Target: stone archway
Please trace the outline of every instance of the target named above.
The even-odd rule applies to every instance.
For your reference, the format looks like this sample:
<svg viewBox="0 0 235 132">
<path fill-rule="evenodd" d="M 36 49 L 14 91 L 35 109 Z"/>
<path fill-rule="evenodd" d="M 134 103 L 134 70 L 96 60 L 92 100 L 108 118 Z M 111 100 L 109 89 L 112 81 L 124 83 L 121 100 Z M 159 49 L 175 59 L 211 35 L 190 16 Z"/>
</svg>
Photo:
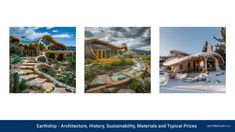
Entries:
<svg viewBox="0 0 235 132">
<path fill-rule="evenodd" d="M 49 61 L 47 59 L 46 56 L 42 55 L 40 57 L 39 55 L 36 59 L 38 62 L 42 62 L 45 63 Z"/>
<path fill-rule="evenodd" d="M 64 55 L 63 54 L 59 54 L 57 58 L 58 61 L 60 61 L 64 60 Z"/>
<path fill-rule="evenodd" d="M 216 58 L 212 57 L 208 57 L 207 60 L 207 70 L 210 71 L 215 71 L 216 69 L 216 65 L 215 61 L 216 63 Z"/>
</svg>

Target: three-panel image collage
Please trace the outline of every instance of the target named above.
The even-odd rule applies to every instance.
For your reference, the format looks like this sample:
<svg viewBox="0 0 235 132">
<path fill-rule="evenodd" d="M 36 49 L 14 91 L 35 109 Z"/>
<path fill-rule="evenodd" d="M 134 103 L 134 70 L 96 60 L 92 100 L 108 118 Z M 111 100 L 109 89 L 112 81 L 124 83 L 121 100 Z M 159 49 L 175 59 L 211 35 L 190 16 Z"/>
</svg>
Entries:
<svg viewBox="0 0 235 132">
<path fill-rule="evenodd" d="M 85 93 L 152 93 L 150 89 L 158 89 L 159 93 L 226 93 L 226 27 L 159 27 L 159 36 L 151 33 L 152 27 L 84 27 L 84 44 L 77 44 L 76 31 L 76 27 L 10 27 L 9 42 L 9 93 L 76 93 L 82 87 L 76 87 L 76 78 L 84 78 L 84 83 L 83 88 Z M 76 51 L 84 51 L 84 67 L 77 67 L 76 63 Z M 151 53 L 151 45 L 158 45 L 159 51 L 157 55 Z M 151 81 L 158 82 L 160 87 L 151 87 Z M 151 62 L 159 64 L 153 69 L 159 69 L 159 71 L 152 70 Z M 159 38 L 159 43 L 152 43 L 151 38 Z M 155 75 L 160 80 L 154 80 L 150 78 Z M 84 70 L 84 75 L 75 73 Z"/>
</svg>

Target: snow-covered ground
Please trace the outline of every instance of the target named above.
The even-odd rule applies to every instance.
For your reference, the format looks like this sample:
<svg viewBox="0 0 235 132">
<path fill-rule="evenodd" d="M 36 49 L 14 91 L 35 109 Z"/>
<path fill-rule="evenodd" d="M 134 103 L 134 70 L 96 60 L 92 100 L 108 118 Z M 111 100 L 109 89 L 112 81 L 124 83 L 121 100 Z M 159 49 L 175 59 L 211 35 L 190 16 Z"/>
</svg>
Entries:
<svg viewBox="0 0 235 132">
<path fill-rule="evenodd" d="M 224 71 L 220 72 L 210 72 L 208 76 L 203 75 L 205 74 L 200 74 L 195 78 L 201 78 L 205 79 L 202 81 L 188 82 L 184 81 L 181 79 L 173 79 L 169 80 L 167 77 L 167 74 L 161 75 L 160 76 L 160 93 L 225 93 L 225 80 L 226 72 Z"/>
</svg>

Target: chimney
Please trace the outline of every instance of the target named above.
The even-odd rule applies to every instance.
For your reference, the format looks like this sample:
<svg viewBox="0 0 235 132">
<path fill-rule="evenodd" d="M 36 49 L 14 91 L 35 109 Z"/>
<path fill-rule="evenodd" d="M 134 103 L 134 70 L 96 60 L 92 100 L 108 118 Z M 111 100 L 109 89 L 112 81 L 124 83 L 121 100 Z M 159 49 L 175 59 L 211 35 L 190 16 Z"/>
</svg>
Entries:
<svg viewBox="0 0 235 132">
<path fill-rule="evenodd" d="M 213 52 L 213 46 L 209 44 L 207 47 L 207 52 Z"/>
</svg>

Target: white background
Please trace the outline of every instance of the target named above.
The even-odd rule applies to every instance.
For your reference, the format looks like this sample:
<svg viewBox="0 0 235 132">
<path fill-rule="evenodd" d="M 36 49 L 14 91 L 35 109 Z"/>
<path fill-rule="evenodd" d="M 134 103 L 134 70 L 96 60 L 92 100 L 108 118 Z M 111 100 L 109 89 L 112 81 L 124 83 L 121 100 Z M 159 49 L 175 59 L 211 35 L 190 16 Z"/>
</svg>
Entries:
<svg viewBox="0 0 235 132">
<path fill-rule="evenodd" d="M 147 119 L 151 120 L 164 119 L 200 119 L 204 120 L 214 119 L 218 120 L 223 119 L 235 119 L 235 106 L 234 108 L 235 94 L 234 80 L 235 70 L 234 52 L 235 46 L 235 23 L 234 14 L 235 10 L 233 0 L 135 0 L 36 0 L 1 0 L 0 3 L 0 67 L 0 119 L 19 119 L 23 120 L 30 119 L 36 119 L 40 120 L 45 119 L 77 120 L 90 119 L 103 120 L 108 119 L 112 120 L 123 119 Z M 58 26 L 77 26 L 77 94 L 9 94 L 9 26 L 37 26 L 41 27 L 45 26 L 49 27 Z M 159 94 L 159 62 L 159 26 L 227 26 L 227 63 L 226 94 Z M 151 45 L 152 75 L 151 73 L 152 89 L 151 94 L 84 94 L 84 26 L 151 26 Z"/>
</svg>

